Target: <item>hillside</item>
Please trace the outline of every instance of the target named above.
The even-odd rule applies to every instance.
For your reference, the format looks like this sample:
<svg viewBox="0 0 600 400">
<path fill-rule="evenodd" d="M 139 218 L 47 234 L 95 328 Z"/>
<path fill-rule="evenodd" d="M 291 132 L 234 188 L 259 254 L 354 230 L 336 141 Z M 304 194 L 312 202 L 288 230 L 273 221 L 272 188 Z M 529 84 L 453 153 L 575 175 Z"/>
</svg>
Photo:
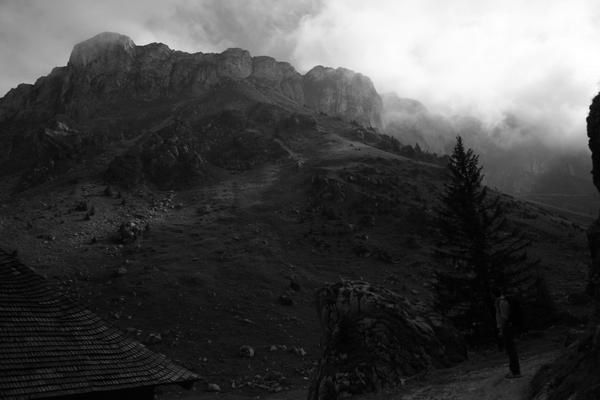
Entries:
<svg viewBox="0 0 600 400">
<path fill-rule="evenodd" d="M 390 135 L 399 139 L 404 143 L 418 146 L 426 151 L 445 154 L 450 152 L 456 136 L 460 134 L 479 155 L 486 172 L 485 184 L 524 199 L 564 209 L 591 217 L 595 217 L 598 194 L 591 182 L 590 175 L 592 164 L 587 150 L 562 145 L 546 138 L 546 128 L 509 113 L 501 120 L 490 126 L 477 118 L 466 115 L 447 115 L 437 114 L 429 110 L 421 103 L 414 99 L 401 98 L 394 94 L 382 95 L 384 129 Z"/>
<path fill-rule="evenodd" d="M 76 46 L 67 65 L 38 80 L 35 85 L 22 85 L 0 100 L 0 248 L 18 251 L 19 258 L 42 274 L 59 282 L 67 293 L 136 338 L 205 377 L 206 383 L 217 383 L 225 391 L 259 394 L 287 389 L 304 389 L 319 354 L 320 329 L 314 306 L 314 291 L 326 282 L 348 279 L 366 280 L 391 289 L 421 307 L 431 308 L 434 265 L 431 256 L 436 244 L 432 210 L 446 177 L 443 165 L 437 158 L 411 152 L 396 140 L 378 133 L 380 99 L 367 77 L 342 69 L 318 68 L 302 77 L 290 65 L 235 49 L 219 54 L 184 54 L 159 43 L 139 47 L 122 35 L 104 34 Z M 570 303 L 584 290 L 588 262 L 584 217 L 576 222 L 553 210 L 504 195 L 513 225 L 521 228 L 532 242 L 531 256 L 538 257 L 554 298 L 564 310 L 580 315 L 587 309 Z M 256 351 L 252 358 L 240 356 L 240 346 L 249 345 Z"/>
</svg>

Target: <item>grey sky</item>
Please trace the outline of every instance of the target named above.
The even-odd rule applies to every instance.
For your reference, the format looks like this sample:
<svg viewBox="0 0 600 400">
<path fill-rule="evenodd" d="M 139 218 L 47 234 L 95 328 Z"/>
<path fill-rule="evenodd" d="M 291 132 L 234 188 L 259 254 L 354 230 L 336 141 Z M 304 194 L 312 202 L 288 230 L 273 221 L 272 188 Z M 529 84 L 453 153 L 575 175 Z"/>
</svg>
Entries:
<svg viewBox="0 0 600 400">
<path fill-rule="evenodd" d="M 74 44 L 103 31 L 114 31 L 129 35 L 138 45 L 160 40 L 175 49 L 206 52 L 221 51 L 228 47 L 244 47 L 256 55 L 266 54 L 291 62 L 302 72 L 317 64 L 348 67 L 371 77 L 380 92 L 396 91 L 400 96 L 418 98 L 431 109 L 442 112 L 469 112 L 492 125 L 507 112 L 544 127 L 546 137 L 559 144 L 584 136 L 584 122 L 590 100 L 599 89 L 600 73 L 600 53 L 597 48 L 600 36 L 600 3 L 592 0 L 402 0 L 175 0 L 99 1 L 77 0 L 0 0 L 0 92 L 4 93 L 21 82 L 32 82 L 58 65 L 64 65 Z"/>
</svg>

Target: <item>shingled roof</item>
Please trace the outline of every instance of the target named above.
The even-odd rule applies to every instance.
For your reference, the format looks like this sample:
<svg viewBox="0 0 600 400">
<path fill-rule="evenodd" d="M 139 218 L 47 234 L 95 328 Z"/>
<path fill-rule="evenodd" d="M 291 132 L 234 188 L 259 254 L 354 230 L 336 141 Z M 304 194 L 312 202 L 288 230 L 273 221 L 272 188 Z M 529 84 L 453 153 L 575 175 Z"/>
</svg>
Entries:
<svg viewBox="0 0 600 400">
<path fill-rule="evenodd" d="M 149 350 L 143 345 L 127 337 L 95 314 L 62 295 L 42 277 L 10 255 L 0 251 L 0 399 L 19 399 L 62 396 L 146 387 L 168 384 L 185 384 L 200 379 L 197 375 L 175 364 L 162 355 Z"/>
</svg>

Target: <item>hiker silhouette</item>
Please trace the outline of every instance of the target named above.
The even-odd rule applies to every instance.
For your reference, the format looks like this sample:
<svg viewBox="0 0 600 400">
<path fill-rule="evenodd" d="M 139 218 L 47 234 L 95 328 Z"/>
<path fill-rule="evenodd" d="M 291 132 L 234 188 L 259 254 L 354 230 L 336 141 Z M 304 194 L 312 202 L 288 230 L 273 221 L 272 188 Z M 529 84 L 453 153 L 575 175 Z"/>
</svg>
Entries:
<svg viewBox="0 0 600 400">
<path fill-rule="evenodd" d="M 510 373 L 505 376 L 508 378 L 517 378 L 521 376 L 520 365 L 516 347 L 514 339 L 516 326 L 515 318 L 518 313 L 515 307 L 504 294 L 503 290 L 499 289 L 495 289 L 493 293 L 495 300 L 496 323 L 498 330 L 498 334 L 499 344 L 505 349 L 509 359 L 509 365 Z"/>
</svg>

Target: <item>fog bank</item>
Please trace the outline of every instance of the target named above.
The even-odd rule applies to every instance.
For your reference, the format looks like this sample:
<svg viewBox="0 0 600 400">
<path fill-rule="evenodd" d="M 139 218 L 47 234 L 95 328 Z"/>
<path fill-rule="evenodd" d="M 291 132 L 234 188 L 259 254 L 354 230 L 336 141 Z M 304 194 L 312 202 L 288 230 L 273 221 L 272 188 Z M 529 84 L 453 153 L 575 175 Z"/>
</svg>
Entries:
<svg viewBox="0 0 600 400">
<path fill-rule="evenodd" d="M 600 88 L 600 53 L 596 50 L 600 33 L 600 3 L 589 0 L 558 1 L 520 0 L 495 1 L 383 0 L 368 2 L 353 0 L 220 0 L 130 1 L 34 0 L 26 2 L 2 0 L 0 4 L 0 53 L 3 61 L 0 65 L 0 92 L 4 93 L 21 82 L 31 82 L 57 65 L 64 65 L 74 44 L 103 31 L 114 31 L 129 35 L 138 45 L 160 40 L 175 49 L 206 52 L 221 51 L 228 47 L 244 47 L 254 55 L 266 54 L 293 63 L 301 73 L 316 65 L 343 66 L 371 76 L 379 92 L 394 92 L 403 97 L 419 99 L 432 112 L 444 115 L 467 114 L 476 117 L 489 127 L 504 123 L 507 115 L 514 116 L 528 126 L 536 126 L 535 132 L 546 142 L 561 146 L 585 146 L 585 118 L 590 100 Z"/>
</svg>

